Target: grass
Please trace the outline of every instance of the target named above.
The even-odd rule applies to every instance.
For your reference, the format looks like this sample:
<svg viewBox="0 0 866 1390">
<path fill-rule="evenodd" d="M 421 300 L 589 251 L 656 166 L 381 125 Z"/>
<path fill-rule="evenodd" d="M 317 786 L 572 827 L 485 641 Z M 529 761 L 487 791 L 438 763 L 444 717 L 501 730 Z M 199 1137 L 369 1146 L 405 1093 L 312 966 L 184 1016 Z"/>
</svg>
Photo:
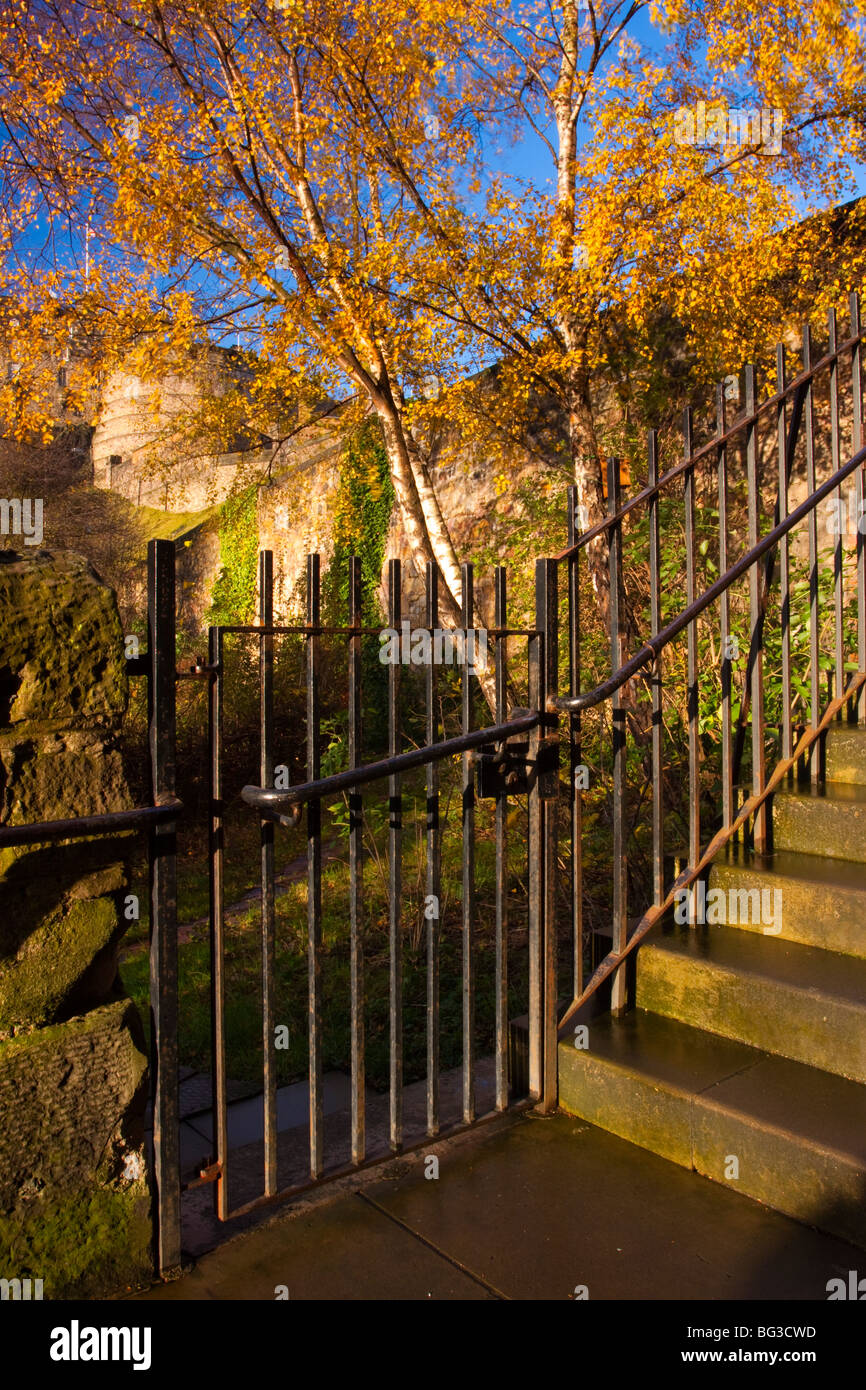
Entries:
<svg viewBox="0 0 866 1390">
<path fill-rule="evenodd" d="M 404 782 L 403 925 L 404 1076 L 407 1083 L 422 1077 L 426 1071 L 425 802 L 422 784 L 407 777 Z M 389 1061 L 389 969 L 386 806 L 369 796 L 364 877 L 364 921 L 366 1065 L 369 1085 L 387 1088 Z M 322 881 L 321 1016 L 324 1070 L 348 1069 L 350 1053 L 350 970 L 348 853 L 339 803 L 334 816 L 325 815 L 325 840 L 335 844 L 342 858 L 324 867 Z M 304 876 L 277 899 L 275 1020 L 288 1028 L 288 1047 L 273 1052 L 280 1085 L 306 1077 L 308 1066 L 307 882 Z M 262 1038 L 260 914 L 257 906 L 227 922 L 225 1011 L 229 1077 L 255 1083 L 262 1077 Z M 442 883 L 440 929 L 441 1064 L 444 1070 L 459 1064 L 461 1053 L 462 969 L 460 793 L 454 780 L 443 788 Z M 476 1046 L 481 1054 L 492 1051 L 495 1026 L 495 851 L 491 802 L 476 806 Z M 210 952 L 204 925 L 179 945 L 179 1055 L 181 1064 L 209 1072 L 211 1065 Z M 525 811 L 515 804 L 509 841 L 509 1018 L 525 1012 L 529 998 L 525 876 Z M 227 835 L 226 900 L 228 905 L 256 883 L 258 871 L 258 823 L 249 815 Z M 207 915 L 207 866 L 194 848 L 188 848 L 178 867 L 182 922 Z M 148 958 L 142 951 L 122 964 L 121 977 L 148 1026 Z M 277 866 L 301 852 L 303 831 L 279 832 Z M 145 913 L 134 935 L 146 936 Z"/>
</svg>

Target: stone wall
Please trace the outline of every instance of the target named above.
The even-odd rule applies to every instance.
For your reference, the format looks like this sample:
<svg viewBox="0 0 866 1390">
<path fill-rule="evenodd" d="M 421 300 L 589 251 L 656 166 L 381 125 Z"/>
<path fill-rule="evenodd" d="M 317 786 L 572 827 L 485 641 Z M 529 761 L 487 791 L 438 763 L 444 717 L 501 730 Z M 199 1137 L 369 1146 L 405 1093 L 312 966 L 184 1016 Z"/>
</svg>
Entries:
<svg viewBox="0 0 866 1390">
<path fill-rule="evenodd" d="M 124 929 L 128 834 L 113 837 L 0 849 L 0 1277 L 43 1279 L 45 1297 L 97 1296 L 139 1284 L 150 1275 L 150 1204 L 143 1145 L 146 1069 L 140 1020 L 118 984 L 117 955 Z M 128 699 L 123 644 L 114 596 L 80 555 L 42 552 L 26 557 L 0 551 L 0 824 L 15 825 L 125 809 L 132 805 L 119 749 L 120 722 Z"/>
</svg>

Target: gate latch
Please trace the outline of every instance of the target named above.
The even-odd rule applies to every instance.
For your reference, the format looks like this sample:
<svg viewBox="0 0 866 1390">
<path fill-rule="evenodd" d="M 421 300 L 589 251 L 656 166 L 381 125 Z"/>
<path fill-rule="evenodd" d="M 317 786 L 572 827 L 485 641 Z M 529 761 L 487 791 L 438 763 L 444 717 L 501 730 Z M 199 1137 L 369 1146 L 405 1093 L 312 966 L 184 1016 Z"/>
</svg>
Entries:
<svg viewBox="0 0 866 1390">
<path fill-rule="evenodd" d="M 519 732 L 498 744 L 484 745 L 478 749 L 476 757 L 477 775 L 477 796 L 482 799 L 508 794 L 512 796 L 526 794 L 538 773 L 558 766 L 559 747 L 558 740 L 542 739 L 539 744 L 538 759 L 530 761 L 528 735 Z M 511 711 L 510 718 L 515 719 L 529 713 L 529 710 L 517 708 Z"/>
</svg>

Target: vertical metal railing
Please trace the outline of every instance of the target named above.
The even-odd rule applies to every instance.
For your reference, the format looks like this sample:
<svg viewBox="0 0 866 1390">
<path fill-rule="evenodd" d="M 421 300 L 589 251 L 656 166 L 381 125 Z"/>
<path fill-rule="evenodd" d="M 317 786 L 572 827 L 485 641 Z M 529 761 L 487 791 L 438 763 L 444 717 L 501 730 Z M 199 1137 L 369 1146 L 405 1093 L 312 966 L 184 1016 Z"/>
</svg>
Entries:
<svg viewBox="0 0 866 1390">
<path fill-rule="evenodd" d="M 349 790 L 349 902 L 350 924 L 351 1138 L 352 1163 L 360 1164 L 366 1155 L 365 1088 L 365 976 L 363 919 L 363 796 L 359 787 Z M 348 622 L 354 631 L 349 640 L 348 667 L 347 753 L 350 768 L 360 767 L 362 759 L 362 611 L 363 577 L 360 557 L 351 556 L 349 564 Z"/>
<path fill-rule="evenodd" d="M 222 735 L 224 700 L 224 634 L 217 625 L 209 630 L 209 729 L 210 785 L 209 846 L 212 1069 L 212 1106 L 216 1171 L 215 1208 L 219 1220 L 227 1219 L 229 1207 L 229 1161 L 228 1140 L 225 1006 L 226 982 L 224 876 L 224 850 Z"/>
<path fill-rule="evenodd" d="M 583 988 L 575 968 L 575 997 L 564 1023 L 603 981 L 610 980 L 612 1012 L 625 1008 L 624 962 L 641 938 L 670 906 L 678 883 L 691 893 L 717 851 L 742 832 L 745 849 L 761 854 L 771 851 L 771 793 L 795 772 L 795 755 L 815 785 L 823 777 L 823 738 L 831 720 L 843 717 L 849 686 L 848 717 L 864 717 L 863 691 L 866 686 L 866 526 L 860 524 L 866 481 L 862 423 L 862 354 L 859 299 L 850 296 L 850 338 L 841 344 L 834 311 L 827 316 L 827 352 L 816 363 L 808 324 L 802 331 L 802 369 L 789 382 L 784 347 L 777 348 L 775 395 L 760 402 L 755 367 L 745 366 L 743 409 L 731 424 L 726 414 L 726 387 L 718 387 L 714 437 L 696 449 L 690 411 L 685 412 L 683 460 L 659 476 L 657 433 L 649 433 L 648 483 L 624 504 L 616 492 L 620 465 L 608 459 L 607 517 L 577 535 L 575 491 L 570 489 L 568 546 L 558 559 L 568 561 L 570 604 L 579 605 L 578 568 L 581 549 L 608 550 L 610 675 L 594 689 L 581 691 L 580 614 L 569 614 L 569 696 L 553 703 L 569 720 L 572 771 L 587 736 L 581 722 L 593 708 L 612 721 L 612 756 L 605 813 L 610 815 L 613 936 L 611 950 Z M 649 683 L 653 826 L 651 864 L 652 905 L 629 930 L 623 909 L 631 867 L 623 808 L 627 796 L 624 706 L 641 729 L 641 681 Z M 673 886 L 666 878 L 662 787 L 667 761 L 663 755 L 665 703 L 676 728 L 680 710 L 664 694 L 660 668 L 665 653 L 682 634 L 685 638 L 686 712 L 675 765 L 682 775 L 680 809 L 688 830 L 688 858 L 680 860 Z M 684 551 L 677 566 L 686 602 L 662 630 L 660 504 L 663 491 L 683 483 Z M 623 591 L 620 573 L 626 518 L 639 516 L 644 506 L 649 524 L 647 551 L 636 548 L 636 531 L 628 532 L 630 585 L 645 564 L 648 575 L 648 641 L 631 657 L 621 649 L 626 601 L 633 623 L 635 594 Z M 703 466 L 702 497 L 714 462 L 718 501 L 718 577 L 698 596 L 698 469 Z M 708 643 L 704 614 L 718 608 L 720 644 L 719 724 L 709 717 L 698 682 L 700 645 Z M 857 676 L 849 678 L 848 598 L 855 578 L 847 569 L 843 519 L 847 504 L 843 485 L 853 480 L 858 517 L 856 542 Z M 766 488 L 760 424 L 767 417 L 779 489 L 769 530 L 764 525 Z M 851 357 L 851 454 L 843 463 L 840 365 Z M 701 825 L 701 799 L 717 774 L 721 812 L 712 830 Z M 583 856 L 577 847 L 572 852 L 572 919 L 582 920 Z M 826 502 L 838 518 L 829 550 L 819 549 L 818 510 Z M 789 497 L 800 438 L 805 499 L 791 509 Z M 734 540 L 731 503 L 745 486 L 745 535 Z M 748 613 L 749 659 L 739 667 L 735 627 Z M 768 776 L 769 735 L 778 729 L 778 764 Z M 748 742 L 751 762 L 748 792 L 740 782 L 740 767 Z M 827 711 L 823 714 L 822 666 L 833 674 Z M 741 446 L 743 469 L 733 493 L 730 468 Z M 768 729 L 768 681 L 780 711 Z M 572 838 L 584 808 L 572 790 Z M 712 577 L 707 537 L 700 537 L 700 552 Z M 737 584 L 748 579 L 747 610 Z M 768 655 L 768 627 L 773 631 L 772 666 Z M 769 597 L 778 581 L 778 613 Z M 819 379 L 826 382 L 826 395 L 816 396 Z M 807 620 L 800 621 L 804 591 Z M 805 567 L 805 581 L 791 578 Z"/>
<path fill-rule="evenodd" d="M 153 1090 L 154 1173 L 157 1210 L 157 1264 L 163 1277 L 179 1270 L 181 1259 L 178 1045 L 177 1028 L 178 990 L 176 850 L 176 823 L 170 822 L 153 826 L 149 835 L 150 948 L 150 992 Z M 176 743 L 175 552 L 171 541 L 151 541 L 148 546 L 148 694 L 149 740 L 153 802 L 157 806 L 176 797 Z"/>
<path fill-rule="evenodd" d="M 462 1099 L 464 1123 L 469 1124 L 475 1119 L 475 1058 L 474 1054 L 475 1006 L 475 804 L 473 761 L 469 752 L 463 754 L 461 772 L 462 899 L 462 1019 L 463 1053 Z M 474 587 L 472 566 L 465 562 L 461 567 L 462 591 L 462 620 L 464 632 L 464 650 L 461 671 L 461 730 L 466 735 L 472 730 L 472 674 L 469 663 L 469 634 L 474 622 Z"/>
<path fill-rule="evenodd" d="M 583 777 L 581 713 L 577 711 L 568 715 L 569 745 L 569 800 L 571 811 L 571 832 L 570 836 L 571 868 L 570 887 L 572 944 L 572 974 L 574 995 L 578 996 L 583 990 L 586 965 L 585 959 L 584 920 L 582 884 L 583 880 Z M 580 552 L 574 549 L 568 560 L 568 622 L 569 694 L 574 696 L 580 693 L 581 674 L 580 577 Z M 568 545 L 573 549 L 579 532 L 578 492 L 576 487 L 569 487 L 567 497 Z"/>
<path fill-rule="evenodd" d="M 655 660 L 651 681 L 651 764 L 653 788 L 652 793 L 652 877 L 654 902 L 661 902 L 664 888 L 664 779 L 663 744 L 663 659 L 660 653 Z M 657 636 L 661 627 L 661 562 L 659 501 L 658 492 L 653 492 L 648 507 L 649 541 L 650 625 L 651 638 Z M 658 481 L 658 436 L 656 430 L 651 430 L 648 441 L 648 486 L 655 488 Z"/>
<path fill-rule="evenodd" d="M 321 800 L 314 796 L 307 803 L 308 887 L 308 996 L 310 1176 L 315 1180 L 321 1176 L 324 1164 L 323 1143 L 322 987 L 322 851 Z M 308 781 L 315 781 L 321 775 L 320 714 L 319 626 L 321 622 L 320 559 L 316 553 L 307 557 L 307 595 L 306 618 L 309 631 L 306 640 L 307 717 L 306 725 Z"/>
<path fill-rule="evenodd" d="M 613 879 L 612 884 L 612 949 L 618 952 L 624 949 L 627 937 L 627 896 L 628 890 L 626 780 L 626 728 L 623 692 L 620 688 L 613 695 L 610 708 L 612 749 L 611 794 Z M 612 671 L 620 668 L 623 657 L 622 611 L 623 593 L 622 558 L 622 532 L 620 523 L 612 522 L 608 534 L 609 583 L 609 632 Z M 620 509 L 620 459 L 608 459 L 608 514 L 612 519 Z M 627 1004 L 626 975 L 623 969 L 614 976 L 611 1007 L 615 1014 L 623 1013 Z"/>
<path fill-rule="evenodd" d="M 781 751 L 783 759 L 790 758 L 793 750 L 792 717 L 791 640 L 791 613 L 789 539 L 786 533 L 779 543 L 779 591 L 781 670 Z M 777 392 L 779 399 L 777 411 L 778 507 L 779 522 L 784 521 L 788 515 L 788 493 L 790 466 L 786 424 L 786 356 L 784 344 L 777 346 Z"/>
<path fill-rule="evenodd" d="M 426 1092 L 427 1134 L 432 1137 L 438 1134 L 440 1126 L 440 926 L 442 906 L 441 901 L 441 840 L 438 763 L 431 761 L 426 764 L 426 824 L 425 828 L 426 872 L 425 916 L 426 924 L 426 1037 L 427 1059 Z M 432 642 L 439 623 L 438 568 L 432 560 L 426 566 L 425 616 L 426 626 Z M 427 665 L 425 679 L 426 740 L 429 746 L 435 742 L 437 731 L 436 701 L 437 689 L 435 663 L 431 660 Z"/>
<path fill-rule="evenodd" d="M 260 817 L 261 889 L 262 1043 L 263 1047 L 264 1163 L 265 1193 L 270 1196 L 277 1191 L 277 1118 L 274 991 L 275 983 L 275 949 L 274 823 L 266 817 Z M 259 555 L 259 622 L 263 630 L 259 639 L 260 711 L 260 777 L 262 787 L 272 787 L 274 782 L 273 716 L 274 710 L 274 638 L 269 630 L 273 623 L 273 552 L 265 550 Z"/>
<path fill-rule="evenodd" d="M 402 817 L 403 811 L 400 774 L 394 773 L 388 779 L 389 814 L 388 882 L 389 948 L 389 1077 L 390 1099 L 389 1131 L 391 1152 L 400 1153 L 403 1143 L 403 986 L 402 885 Z M 393 660 L 388 667 L 388 754 L 392 759 L 400 752 L 401 738 L 400 695 L 400 665 Z M 390 628 L 401 637 L 402 605 L 400 560 L 391 559 L 388 568 L 388 620 Z"/>
<path fill-rule="evenodd" d="M 504 787 L 496 793 L 495 806 L 495 1105 L 497 1110 L 506 1110 L 508 1102 L 508 1075 L 507 1056 L 508 1034 L 508 903 L 507 892 L 508 870 L 508 789 Z M 497 724 L 504 723 L 506 718 L 507 686 L 507 575 L 505 567 L 497 566 L 494 573 L 495 679 L 495 706 L 494 717 Z"/>
</svg>

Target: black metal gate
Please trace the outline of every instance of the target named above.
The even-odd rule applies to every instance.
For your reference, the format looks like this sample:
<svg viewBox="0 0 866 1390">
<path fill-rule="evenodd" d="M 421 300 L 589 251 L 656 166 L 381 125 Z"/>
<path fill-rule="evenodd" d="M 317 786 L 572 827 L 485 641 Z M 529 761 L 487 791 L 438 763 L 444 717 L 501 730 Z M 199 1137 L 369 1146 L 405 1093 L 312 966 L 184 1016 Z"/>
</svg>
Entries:
<svg viewBox="0 0 866 1390">
<path fill-rule="evenodd" d="M 537 562 L 535 627 L 508 628 L 505 569 L 496 569 L 491 686 L 495 723 L 472 726 L 479 671 L 467 660 L 476 609 L 472 565 L 462 566 L 463 661 L 460 672 L 461 732 L 437 741 L 437 666 L 432 656 L 423 673 L 425 745 L 406 749 L 401 728 L 401 664 L 393 661 L 387 671 L 387 757 L 361 765 L 361 735 L 364 706 L 362 642 L 384 630 L 361 623 L 361 561 L 351 558 L 346 624 L 322 625 L 320 557 L 307 557 L 305 623 L 293 626 L 273 624 L 273 554 L 259 556 L 259 623 L 210 628 L 208 661 L 187 672 L 175 672 L 174 546 L 161 540 L 149 548 L 150 655 L 128 664 L 150 678 L 150 740 L 155 804 L 169 798 L 173 817 L 151 827 L 151 999 L 154 1095 L 154 1168 L 159 1271 L 168 1278 L 181 1262 L 181 1190 L 213 1183 L 216 1215 L 223 1221 L 493 1117 L 511 1107 L 556 1105 L 555 854 L 558 772 L 557 715 L 543 712 L 556 691 L 558 656 L 556 568 L 554 561 Z M 258 646 L 260 705 L 259 784 L 243 788 L 243 800 L 260 821 L 263 1163 L 259 1193 L 232 1203 L 226 1018 L 227 970 L 223 716 L 226 686 L 226 637 L 251 638 Z M 179 1154 L 177 903 L 176 899 L 175 680 L 185 676 L 208 680 L 210 744 L 210 942 L 212 1011 L 213 1153 L 196 1173 L 182 1175 Z M 275 827 L 306 822 L 307 902 L 308 1176 L 280 1184 L 275 1038 Z M 348 1069 L 351 1095 L 348 1158 L 334 1162 L 328 1151 L 323 1112 L 322 811 L 328 800 L 347 792 L 350 974 Z M 388 1011 L 388 1109 L 386 1143 L 371 1143 L 366 1125 L 365 1022 L 364 787 L 380 783 L 387 793 Z M 425 1117 L 414 1133 L 404 1122 L 404 1032 L 403 777 L 420 767 L 426 771 L 424 841 L 426 902 L 437 905 L 425 918 Z M 442 1102 L 440 979 L 442 836 L 440 774 L 444 763 L 460 758 L 460 1078 L 449 1114 Z M 495 1030 L 491 1105 L 478 1104 L 476 1024 L 476 797 L 492 798 L 495 847 Z M 303 642 L 306 694 L 306 782 L 275 787 L 275 767 L 283 766 L 274 737 L 274 646 L 282 636 Z M 507 844 L 509 807 L 515 796 L 526 799 L 527 829 L 525 846 L 528 994 L 526 1019 L 510 1030 L 508 1011 L 509 929 Z M 347 769 L 321 778 L 321 648 L 324 641 L 344 641 L 347 651 Z M 506 714 L 510 643 L 524 643 L 528 705 Z M 400 561 L 391 560 L 388 571 L 388 625 L 403 635 Z M 432 647 L 439 629 L 438 574 L 432 564 L 427 567 L 425 625 Z M 509 1076 L 509 1056 L 523 1060 L 524 1084 Z"/>
</svg>

